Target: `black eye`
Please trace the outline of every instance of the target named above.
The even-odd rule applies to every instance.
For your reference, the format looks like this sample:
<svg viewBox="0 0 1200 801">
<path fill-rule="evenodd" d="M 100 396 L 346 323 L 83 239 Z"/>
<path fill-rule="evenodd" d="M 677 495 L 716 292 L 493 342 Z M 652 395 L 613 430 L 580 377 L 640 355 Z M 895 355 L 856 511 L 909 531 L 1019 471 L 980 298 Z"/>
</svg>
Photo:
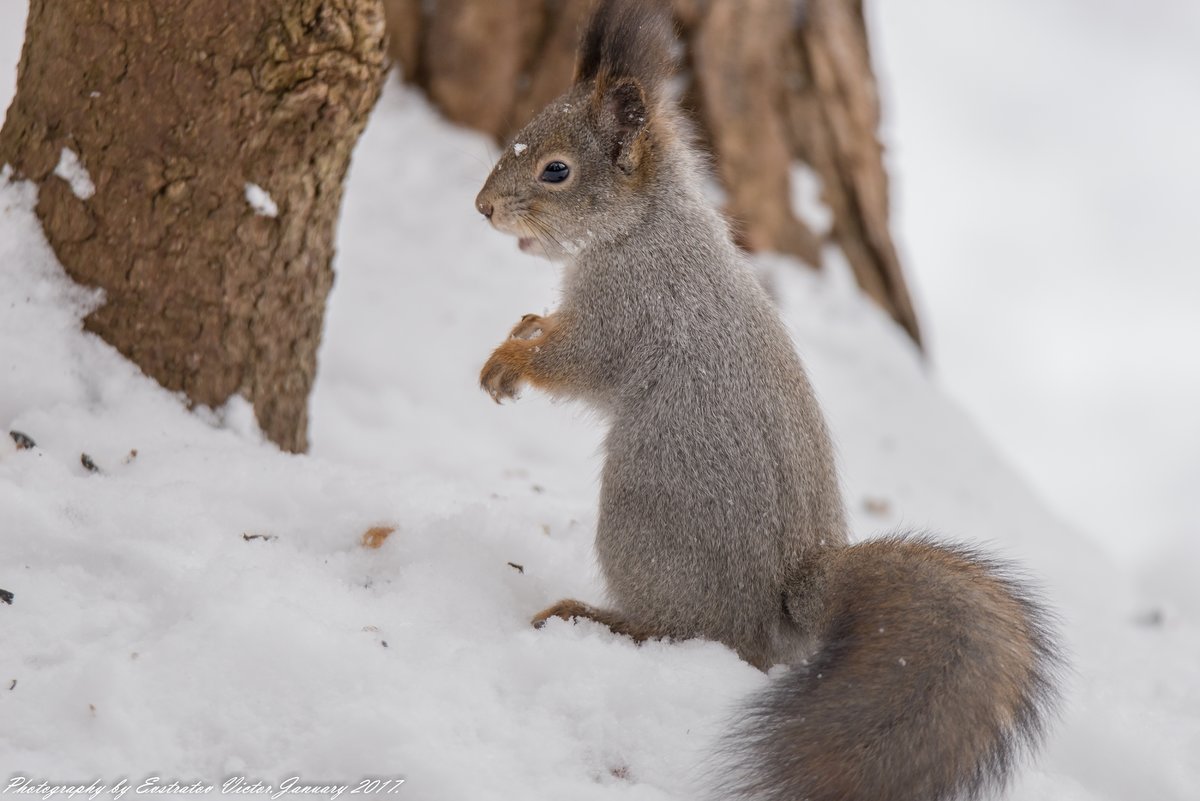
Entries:
<svg viewBox="0 0 1200 801">
<path fill-rule="evenodd" d="M 541 181 L 549 183 L 559 183 L 567 179 L 570 173 L 569 167 L 564 163 L 560 161 L 553 161 L 545 166 L 540 177 Z"/>
</svg>

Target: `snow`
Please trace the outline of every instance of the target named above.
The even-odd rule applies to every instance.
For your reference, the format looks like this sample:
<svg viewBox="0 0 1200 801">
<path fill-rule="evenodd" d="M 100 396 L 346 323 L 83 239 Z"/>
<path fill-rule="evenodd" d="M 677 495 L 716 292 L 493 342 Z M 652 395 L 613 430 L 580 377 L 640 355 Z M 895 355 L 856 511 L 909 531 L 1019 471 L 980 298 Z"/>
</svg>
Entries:
<svg viewBox="0 0 1200 801">
<path fill-rule="evenodd" d="M 90 175 L 79 159 L 78 155 L 72 149 L 64 147 L 61 151 L 60 158 L 53 173 L 67 182 L 70 186 L 74 195 L 82 200 L 89 200 L 95 193 L 95 186 Z"/>
<path fill-rule="evenodd" d="M 589 538 L 596 517 L 599 423 L 578 408 L 529 393 L 517 403 L 497 407 L 475 385 L 480 363 L 521 313 L 553 307 L 557 268 L 519 253 L 513 242 L 481 224 L 471 202 L 485 172 L 475 156 L 486 142 L 439 121 L 421 98 L 390 84 L 355 155 L 339 237 L 337 270 L 312 406 L 312 455 L 284 455 L 263 442 L 241 398 L 216 411 L 193 413 L 79 325 L 98 294 L 71 285 L 44 242 L 33 215 L 34 190 L 20 182 L 0 185 L 0 369 L 0 427 L 26 432 L 38 445 L 0 457 L 0 586 L 14 593 L 13 606 L 0 606 L 0 771 L 41 781 L 144 779 L 218 785 L 230 779 L 350 783 L 362 776 L 405 778 L 396 799 L 682 799 L 696 797 L 708 774 L 711 748 L 740 701 L 769 680 L 714 642 L 632 644 L 591 624 L 528 627 L 529 616 L 558 597 L 602 598 Z M 778 256 L 761 260 L 823 401 L 837 441 L 856 535 L 923 526 L 996 549 L 1035 571 L 1064 617 L 1075 666 L 1067 710 L 1044 755 L 1020 776 L 1011 799 L 1190 799 L 1200 783 L 1199 629 L 1195 607 L 1176 602 L 1158 623 L 1144 616 L 1167 605 L 1046 509 L 926 373 L 917 354 L 887 319 L 843 282 L 815 275 Z M 362 546 L 361 535 L 374 525 L 397 528 L 378 550 Z M 91 474 L 79 464 L 86 451 L 102 470 Z"/>
<path fill-rule="evenodd" d="M 810 228 L 815 235 L 822 237 L 829 233 L 832 227 L 833 219 L 832 210 L 826 205 L 821 196 L 822 184 L 820 176 L 808 165 L 802 162 L 797 161 L 792 163 L 790 179 L 791 203 L 794 214 Z"/>
<path fill-rule="evenodd" d="M 523 143 L 514 143 L 512 147 L 513 151 L 515 155 L 520 156 L 528 148 L 527 144 Z"/>
<path fill-rule="evenodd" d="M 246 202 L 250 205 L 257 215 L 273 218 L 278 217 L 278 207 L 269 193 L 260 186 L 254 183 L 247 182 L 244 189 Z"/>
</svg>

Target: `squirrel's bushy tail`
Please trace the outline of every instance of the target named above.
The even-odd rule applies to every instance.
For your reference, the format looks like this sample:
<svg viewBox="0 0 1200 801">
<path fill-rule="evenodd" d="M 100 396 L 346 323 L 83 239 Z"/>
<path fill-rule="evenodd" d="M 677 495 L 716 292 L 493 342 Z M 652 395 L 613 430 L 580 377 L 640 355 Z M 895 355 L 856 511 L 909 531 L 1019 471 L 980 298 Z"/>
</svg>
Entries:
<svg viewBox="0 0 1200 801">
<path fill-rule="evenodd" d="M 1058 696 L 1053 679 L 1058 665 L 1047 616 L 1006 566 L 963 548 L 942 546 L 922 537 L 887 537 L 831 552 L 818 564 L 815 587 L 823 587 L 819 650 L 753 701 L 729 742 L 738 766 L 732 789 L 734 797 L 770 801 L 935 801 L 975 797 L 982 788 L 1002 784 L 1015 757 L 1037 743 Z"/>
</svg>

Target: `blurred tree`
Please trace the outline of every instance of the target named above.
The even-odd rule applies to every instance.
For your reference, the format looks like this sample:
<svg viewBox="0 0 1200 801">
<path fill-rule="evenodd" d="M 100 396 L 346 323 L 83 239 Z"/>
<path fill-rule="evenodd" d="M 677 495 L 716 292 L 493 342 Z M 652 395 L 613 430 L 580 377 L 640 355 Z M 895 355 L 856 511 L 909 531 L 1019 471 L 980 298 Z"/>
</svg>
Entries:
<svg viewBox="0 0 1200 801">
<path fill-rule="evenodd" d="M 40 187 L 37 211 L 51 245 L 74 280 L 105 289 L 105 302 L 85 323 L 168 389 L 182 390 L 192 402 L 216 406 L 239 392 L 251 401 L 264 432 L 283 448 L 299 452 L 307 446 L 307 408 L 327 293 L 331 286 L 335 224 L 350 154 L 383 84 L 385 25 L 380 0 L 193 0 L 187 3 L 152 0 L 31 0 L 16 94 L 0 134 L 0 160 Z"/>
<path fill-rule="evenodd" d="M 787 252 L 817 268 L 825 243 L 841 248 L 860 286 L 920 344 L 918 322 L 889 229 L 888 184 L 877 134 L 880 112 L 861 0 L 672 0 L 683 46 L 682 96 L 713 153 L 739 239 L 748 249 Z M 570 84 L 578 33 L 594 0 L 386 0 L 392 51 L 405 79 L 420 86 L 449 118 L 505 139 Z M 801 219 L 792 208 L 793 161 L 801 162 L 815 180 L 831 220 Z"/>
</svg>

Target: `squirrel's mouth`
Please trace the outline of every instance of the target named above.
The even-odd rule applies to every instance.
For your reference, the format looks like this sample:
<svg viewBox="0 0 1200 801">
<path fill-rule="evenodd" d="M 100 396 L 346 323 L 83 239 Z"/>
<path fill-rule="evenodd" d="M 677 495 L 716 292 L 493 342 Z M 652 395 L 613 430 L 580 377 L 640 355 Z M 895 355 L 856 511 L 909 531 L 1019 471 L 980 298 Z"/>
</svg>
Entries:
<svg viewBox="0 0 1200 801">
<path fill-rule="evenodd" d="M 518 237 L 518 247 L 520 251 L 527 254 L 547 259 L 553 260 L 551 254 L 547 252 L 541 241 L 534 237 Z"/>
<path fill-rule="evenodd" d="M 547 250 L 548 244 L 540 237 L 533 234 L 522 226 L 517 230 L 506 229 L 495 226 L 500 230 L 513 235 L 517 240 L 518 249 L 523 253 L 552 261 L 556 260 L 556 253 Z"/>
</svg>

